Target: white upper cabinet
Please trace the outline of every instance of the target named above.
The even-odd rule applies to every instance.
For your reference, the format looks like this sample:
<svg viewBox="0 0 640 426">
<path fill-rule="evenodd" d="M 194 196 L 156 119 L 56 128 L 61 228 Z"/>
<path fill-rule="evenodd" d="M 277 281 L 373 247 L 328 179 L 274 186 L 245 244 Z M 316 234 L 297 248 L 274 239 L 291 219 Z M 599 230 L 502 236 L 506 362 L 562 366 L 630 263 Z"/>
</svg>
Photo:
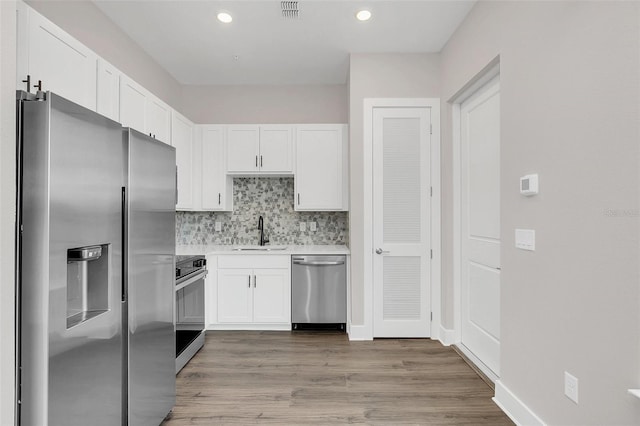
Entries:
<svg viewBox="0 0 640 426">
<path fill-rule="evenodd" d="M 293 169 L 292 164 L 293 151 L 292 134 L 292 127 L 288 125 L 229 125 L 227 139 L 227 171 L 232 174 L 291 174 Z"/>
<path fill-rule="evenodd" d="M 225 126 L 217 125 L 204 125 L 199 127 L 201 131 L 201 167 L 202 173 L 200 181 L 201 183 L 201 206 L 204 211 L 232 211 L 232 178 L 226 174 Z"/>
<path fill-rule="evenodd" d="M 177 178 L 178 201 L 176 207 L 179 210 L 194 210 L 196 202 L 195 198 L 194 177 L 195 172 L 194 133 L 194 124 L 178 113 L 174 111 L 172 115 L 172 133 L 171 137 L 172 143 L 176 150 Z"/>
<path fill-rule="evenodd" d="M 96 95 L 97 55 L 57 26 L 19 1 L 18 6 L 18 56 L 17 61 L 18 81 L 17 87 L 22 90 L 26 89 L 26 83 L 21 82 L 30 76 L 32 93 L 36 91 L 35 86 L 41 80 L 43 91 L 52 91 L 91 110 L 96 110 Z"/>
<path fill-rule="evenodd" d="M 296 129 L 296 154 L 295 193 L 294 208 L 298 211 L 336 211 L 348 209 L 348 148 L 346 132 L 346 125 L 338 124 L 319 124 L 317 125 L 298 125 Z"/>
<path fill-rule="evenodd" d="M 147 97 L 147 93 L 145 89 L 123 74 L 120 78 L 120 122 L 125 127 L 130 127 L 143 133 L 147 133 L 145 124 Z"/>
<path fill-rule="evenodd" d="M 260 139 L 259 166 L 261 172 L 291 173 L 293 169 L 292 164 L 293 151 L 292 134 L 291 126 L 267 125 L 269 126 L 260 126 Z"/>
<path fill-rule="evenodd" d="M 171 144 L 171 108 L 166 104 L 148 92 L 147 96 L 146 117 L 146 126 L 145 133 L 150 134 L 155 138 L 167 144 Z"/>
<path fill-rule="evenodd" d="M 228 171 L 233 173 L 252 172 L 257 172 L 259 169 L 259 126 L 231 125 L 227 127 L 228 135 L 228 141 L 227 146 L 228 154 L 227 161 Z"/>
<path fill-rule="evenodd" d="M 98 58 L 97 79 L 97 106 L 96 111 L 101 114 L 115 121 L 120 121 L 120 107 L 119 103 L 120 93 L 119 83 L 121 74 L 119 70 L 101 58 Z"/>
<path fill-rule="evenodd" d="M 130 127 L 149 135 L 167 144 L 171 144 L 171 108 L 134 81 L 126 76 L 121 74 L 120 79 L 120 121 L 124 127 Z"/>
</svg>

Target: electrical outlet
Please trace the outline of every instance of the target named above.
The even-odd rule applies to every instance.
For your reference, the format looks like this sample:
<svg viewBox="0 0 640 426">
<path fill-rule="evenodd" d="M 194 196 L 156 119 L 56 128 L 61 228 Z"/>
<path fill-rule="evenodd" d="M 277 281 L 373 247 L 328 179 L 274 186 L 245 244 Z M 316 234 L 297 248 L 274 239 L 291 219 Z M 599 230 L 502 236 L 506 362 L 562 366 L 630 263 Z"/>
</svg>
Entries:
<svg viewBox="0 0 640 426">
<path fill-rule="evenodd" d="M 222 228 L 221 222 L 220 221 L 216 221 L 215 224 L 215 231 L 217 232 L 221 232 Z"/>
<path fill-rule="evenodd" d="M 300 222 L 299 226 L 300 232 L 305 232 L 306 230 L 306 223 L 304 222 Z"/>
<path fill-rule="evenodd" d="M 578 404 L 578 379 L 574 376 L 565 371 L 564 374 L 564 392 L 566 396 L 577 404 Z"/>
<path fill-rule="evenodd" d="M 317 228 L 316 227 L 316 222 L 309 222 L 309 227 L 310 231 L 315 232 Z"/>
</svg>

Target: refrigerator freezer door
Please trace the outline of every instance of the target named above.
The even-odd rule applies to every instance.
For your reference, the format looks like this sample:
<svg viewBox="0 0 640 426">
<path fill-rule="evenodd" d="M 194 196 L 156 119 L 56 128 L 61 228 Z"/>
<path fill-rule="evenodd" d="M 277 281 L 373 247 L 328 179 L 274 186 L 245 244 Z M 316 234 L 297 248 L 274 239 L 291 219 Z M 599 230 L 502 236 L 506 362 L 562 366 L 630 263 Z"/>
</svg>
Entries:
<svg viewBox="0 0 640 426">
<path fill-rule="evenodd" d="M 129 143 L 128 226 L 128 330 L 129 348 L 128 359 L 129 379 L 128 394 L 129 426 L 158 425 L 175 404 L 175 333 L 173 315 L 174 310 L 175 242 L 175 148 L 155 140 L 134 130 L 125 129 L 124 134 Z"/>
<path fill-rule="evenodd" d="M 124 183 L 124 167 L 125 149 L 119 124 L 48 92 L 46 102 L 23 102 L 22 179 L 21 211 L 23 231 L 20 257 L 22 264 L 20 287 L 21 295 L 21 425 L 108 425 L 120 424 L 122 419 L 122 236 L 122 209 L 121 194 Z M 94 254 L 83 260 L 73 256 L 84 248 Z"/>
</svg>

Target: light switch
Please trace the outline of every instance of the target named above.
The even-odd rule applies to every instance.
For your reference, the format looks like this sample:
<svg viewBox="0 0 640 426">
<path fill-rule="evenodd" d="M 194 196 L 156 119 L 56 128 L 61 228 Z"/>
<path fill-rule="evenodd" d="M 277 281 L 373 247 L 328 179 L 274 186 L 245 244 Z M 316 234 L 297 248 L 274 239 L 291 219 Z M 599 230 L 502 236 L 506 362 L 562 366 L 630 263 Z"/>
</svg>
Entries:
<svg viewBox="0 0 640 426">
<path fill-rule="evenodd" d="M 535 251 L 535 230 L 525 229 L 515 229 L 515 244 L 516 248 L 519 248 L 524 250 Z"/>
<path fill-rule="evenodd" d="M 316 222 L 309 222 L 309 227 L 310 231 L 315 232 L 316 230 Z"/>
<path fill-rule="evenodd" d="M 216 221 L 215 224 L 215 231 L 217 232 L 221 232 L 222 228 L 221 222 L 220 221 Z"/>
<path fill-rule="evenodd" d="M 300 222 L 299 226 L 300 232 L 305 232 L 306 230 L 306 223 L 304 222 Z"/>
</svg>

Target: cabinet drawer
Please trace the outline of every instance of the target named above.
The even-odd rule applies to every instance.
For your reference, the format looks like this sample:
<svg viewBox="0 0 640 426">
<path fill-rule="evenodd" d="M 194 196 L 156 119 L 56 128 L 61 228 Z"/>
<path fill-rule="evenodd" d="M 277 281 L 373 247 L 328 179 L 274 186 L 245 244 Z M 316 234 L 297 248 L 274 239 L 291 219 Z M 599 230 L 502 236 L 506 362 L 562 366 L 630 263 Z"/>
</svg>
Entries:
<svg viewBox="0 0 640 426">
<path fill-rule="evenodd" d="M 262 268 L 266 269 L 271 268 L 288 268 L 290 265 L 290 255 L 224 255 L 218 256 L 218 269 L 239 268 Z"/>
</svg>

